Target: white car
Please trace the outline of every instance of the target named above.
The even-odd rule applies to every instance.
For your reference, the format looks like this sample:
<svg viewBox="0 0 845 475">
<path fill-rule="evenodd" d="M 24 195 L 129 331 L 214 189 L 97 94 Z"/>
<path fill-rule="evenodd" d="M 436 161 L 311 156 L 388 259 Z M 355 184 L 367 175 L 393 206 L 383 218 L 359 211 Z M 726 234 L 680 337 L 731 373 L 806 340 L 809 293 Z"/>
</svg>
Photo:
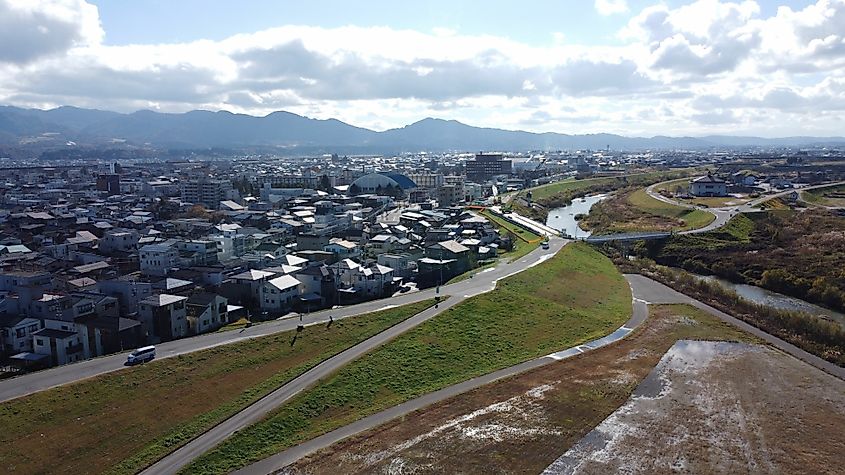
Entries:
<svg viewBox="0 0 845 475">
<path fill-rule="evenodd" d="M 155 346 L 147 346 L 145 347 L 139 348 L 130 353 L 127 358 L 126 364 L 131 365 L 148 362 L 153 360 L 156 355 L 156 351 Z"/>
</svg>

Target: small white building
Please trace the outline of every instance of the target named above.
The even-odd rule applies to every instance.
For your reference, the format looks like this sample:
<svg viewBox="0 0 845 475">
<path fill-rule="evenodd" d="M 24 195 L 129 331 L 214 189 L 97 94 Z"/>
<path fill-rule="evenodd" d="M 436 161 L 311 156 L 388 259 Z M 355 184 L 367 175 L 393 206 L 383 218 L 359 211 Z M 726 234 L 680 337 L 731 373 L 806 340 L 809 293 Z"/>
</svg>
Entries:
<svg viewBox="0 0 845 475">
<path fill-rule="evenodd" d="M 282 313 L 291 309 L 300 293 L 299 291 L 300 281 L 289 275 L 284 275 L 268 280 L 262 284 L 260 294 L 260 305 L 262 310 L 275 314 Z"/>
<path fill-rule="evenodd" d="M 158 294 L 146 298 L 139 303 L 139 318 L 151 342 L 166 341 L 184 337 L 188 335 L 189 326 L 187 321 L 186 306 L 187 297 L 165 294 Z"/>
<path fill-rule="evenodd" d="M 694 178 L 690 183 L 690 194 L 694 196 L 705 197 L 716 197 L 727 196 L 727 185 L 726 181 L 711 175 Z"/>
<path fill-rule="evenodd" d="M 215 330 L 228 323 L 228 301 L 226 298 L 210 292 L 202 292 L 191 295 L 186 302 L 187 308 L 187 318 L 191 334 L 200 334 Z"/>
<path fill-rule="evenodd" d="M 73 328 L 73 324 L 69 323 L 64 329 L 60 328 L 44 328 L 33 333 L 33 343 L 34 353 L 48 356 L 51 366 L 62 365 L 88 359 L 90 356 L 86 350 L 86 346 L 82 335 Z"/>
<path fill-rule="evenodd" d="M 175 246 L 170 243 L 162 243 L 158 244 L 149 244 L 141 247 L 139 255 L 140 261 L 140 269 L 143 275 L 165 276 L 173 269 L 178 266 L 179 258 L 179 253 Z"/>
</svg>

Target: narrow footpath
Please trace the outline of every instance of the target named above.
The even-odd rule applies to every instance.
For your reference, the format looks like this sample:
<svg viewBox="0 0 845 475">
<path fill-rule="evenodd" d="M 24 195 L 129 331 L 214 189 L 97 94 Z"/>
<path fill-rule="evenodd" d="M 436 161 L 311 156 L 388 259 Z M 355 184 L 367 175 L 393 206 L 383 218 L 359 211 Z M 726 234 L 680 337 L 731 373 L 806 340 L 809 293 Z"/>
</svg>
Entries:
<svg viewBox="0 0 845 475">
<path fill-rule="evenodd" d="M 632 318 L 616 331 L 603 338 L 507 368 L 436 391 L 367 417 L 257 462 L 233 473 L 240 475 L 263 475 L 277 472 L 306 456 L 330 446 L 342 440 L 431 405 L 503 378 L 515 375 L 616 342 L 628 335 L 647 318 L 649 304 L 689 304 L 762 339 L 774 347 L 830 374 L 845 380 L 845 369 L 820 358 L 732 316 L 644 276 L 636 274 L 626 274 L 625 277 L 632 289 L 633 301 Z"/>
<path fill-rule="evenodd" d="M 326 360 L 247 407 L 163 458 L 142 472 L 145 475 L 175 473 L 235 433 L 255 423 L 302 391 L 369 351 L 374 349 L 471 297 L 493 290 L 498 280 L 523 271 L 550 258 L 571 241 L 552 237 L 549 250 L 537 249 L 514 263 L 500 263 L 497 267 L 481 273 L 477 276 L 442 288 L 449 298 L 438 305 L 429 308 L 378 334 Z"/>
<path fill-rule="evenodd" d="M 372 415 L 308 441 L 248 466 L 234 473 L 240 475 L 263 475 L 275 472 L 295 462 L 305 456 L 325 448 L 348 437 L 373 428 L 397 418 L 452 397 L 491 383 L 497 380 L 515 375 L 606 346 L 624 338 L 645 321 L 648 312 L 645 302 L 634 299 L 631 318 L 621 327 L 607 336 L 481 376 L 439 390 L 419 397 Z"/>
</svg>

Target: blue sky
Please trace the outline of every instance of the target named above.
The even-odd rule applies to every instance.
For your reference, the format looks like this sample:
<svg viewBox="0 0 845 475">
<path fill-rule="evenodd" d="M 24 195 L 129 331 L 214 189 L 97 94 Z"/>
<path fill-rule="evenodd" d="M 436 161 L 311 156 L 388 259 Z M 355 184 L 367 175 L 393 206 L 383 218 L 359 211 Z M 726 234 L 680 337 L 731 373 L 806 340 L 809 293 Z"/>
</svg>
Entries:
<svg viewBox="0 0 845 475">
<path fill-rule="evenodd" d="M 394 28 L 427 31 L 437 28 L 448 28 L 464 34 L 496 34 L 530 44 L 539 45 L 553 43 L 555 32 L 563 33 L 568 41 L 584 44 L 619 44 L 615 34 L 629 20 L 629 15 L 599 15 L 590 0 L 553 0 L 531 1 L 496 0 L 484 1 L 428 0 L 424 2 L 370 1 L 355 2 L 334 0 L 316 2 L 257 0 L 232 1 L 210 0 L 157 0 L 135 1 L 97 0 L 92 2 L 99 7 L 100 17 L 106 32 L 106 43 L 117 45 L 137 43 L 190 41 L 200 39 L 220 40 L 235 34 L 262 30 L 286 24 L 338 27 L 347 25 L 368 26 L 389 26 Z M 799 10 L 812 2 L 806 1 L 760 1 L 761 15 L 773 15 L 779 5 L 788 5 Z M 629 11 L 637 11 L 656 3 L 652 1 L 627 1 Z M 688 2 L 675 0 L 662 2 L 672 8 Z"/>
<path fill-rule="evenodd" d="M 0 104 L 42 108 L 70 105 L 130 112 L 141 109 L 175 112 L 202 109 L 261 115 L 281 109 L 316 118 L 332 118 L 379 130 L 406 125 L 426 117 L 452 118 L 477 126 L 570 133 L 610 132 L 631 135 L 755 134 L 765 136 L 804 135 L 841 135 L 845 124 L 845 0 L 786 1 L 720 0 L 604 0 L 357 2 L 329 0 L 324 2 L 172 0 L 0 0 Z"/>
</svg>

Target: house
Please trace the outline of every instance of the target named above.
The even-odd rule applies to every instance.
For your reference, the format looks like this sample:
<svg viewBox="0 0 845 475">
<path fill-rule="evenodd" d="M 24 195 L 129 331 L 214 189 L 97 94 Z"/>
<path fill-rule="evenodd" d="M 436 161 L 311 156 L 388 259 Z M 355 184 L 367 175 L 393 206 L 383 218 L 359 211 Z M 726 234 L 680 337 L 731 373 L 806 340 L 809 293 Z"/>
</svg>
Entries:
<svg viewBox="0 0 845 475">
<path fill-rule="evenodd" d="M 158 294 L 143 299 L 139 305 L 139 319 L 142 323 L 148 339 L 152 343 L 186 337 L 189 329 L 186 312 L 186 305 L 187 297 L 165 294 Z"/>
<path fill-rule="evenodd" d="M 149 244 L 140 248 L 140 268 L 143 275 L 164 276 L 178 266 L 179 258 L 179 253 L 173 243 L 162 243 L 158 244 Z"/>
<path fill-rule="evenodd" d="M 416 261 L 407 254 L 390 254 L 386 253 L 378 255 L 377 260 L 378 264 L 394 269 L 394 275 L 406 279 L 410 279 L 416 269 Z"/>
<path fill-rule="evenodd" d="M 340 296 L 343 304 L 378 298 L 391 295 L 396 289 L 402 279 L 394 279 L 394 269 L 377 263 L 367 266 L 358 265 L 352 261 L 347 260 L 338 267 L 339 273 L 339 280 L 344 287 Z"/>
<path fill-rule="evenodd" d="M 85 350 L 85 346 L 81 335 L 75 331 L 62 329 L 50 328 L 44 328 L 33 333 L 33 345 L 34 353 L 47 356 L 49 359 L 50 365 L 55 366 L 84 360 L 90 357 Z"/>
<path fill-rule="evenodd" d="M 198 292 L 190 296 L 186 303 L 186 313 L 191 334 L 200 334 L 215 330 L 228 323 L 228 301 L 226 298 L 210 292 Z"/>
<path fill-rule="evenodd" d="M 727 185 L 726 181 L 708 174 L 708 175 L 693 179 L 690 183 L 690 194 L 694 196 L 705 197 L 716 197 L 727 196 Z"/>
<path fill-rule="evenodd" d="M 32 335 L 42 328 L 42 322 L 38 319 L 21 315 L 0 315 L 0 344 L 2 344 L 1 353 L 6 356 L 10 356 L 19 353 L 33 351 L 33 344 Z"/>
<path fill-rule="evenodd" d="M 139 302 L 153 294 L 152 283 L 137 280 L 137 274 L 132 274 L 117 279 L 105 280 L 97 282 L 97 287 L 100 293 L 117 298 L 121 315 L 135 315 L 139 310 Z"/>
<path fill-rule="evenodd" d="M 302 282 L 290 275 L 284 275 L 270 279 L 263 283 L 260 289 L 260 306 L 262 310 L 271 314 L 278 315 L 290 310 L 296 302 L 299 295 L 299 287 Z"/>
<path fill-rule="evenodd" d="M 314 309 L 335 303 L 335 293 L 337 286 L 336 275 L 331 267 L 324 265 L 312 265 L 300 269 L 296 269 L 293 273 L 296 279 L 300 281 L 300 299 L 306 309 Z"/>
<path fill-rule="evenodd" d="M 260 302 L 260 295 L 263 284 L 268 280 L 276 276 L 277 273 L 253 269 L 238 274 L 231 277 L 231 285 L 223 285 L 221 289 L 227 292 L 226 297 L 241 303 L 256 302 Z"/>
<path fill-rule="evenodd" d="M 361 253 L 357 244 L 353 242 L 338 238 L 332 238 L 327 245 L 323 247 L 324 251 L 330 252 L 334 255 L 332 260 L 336 261 L 348 258 L 357 258 Z"/>
</svg>

